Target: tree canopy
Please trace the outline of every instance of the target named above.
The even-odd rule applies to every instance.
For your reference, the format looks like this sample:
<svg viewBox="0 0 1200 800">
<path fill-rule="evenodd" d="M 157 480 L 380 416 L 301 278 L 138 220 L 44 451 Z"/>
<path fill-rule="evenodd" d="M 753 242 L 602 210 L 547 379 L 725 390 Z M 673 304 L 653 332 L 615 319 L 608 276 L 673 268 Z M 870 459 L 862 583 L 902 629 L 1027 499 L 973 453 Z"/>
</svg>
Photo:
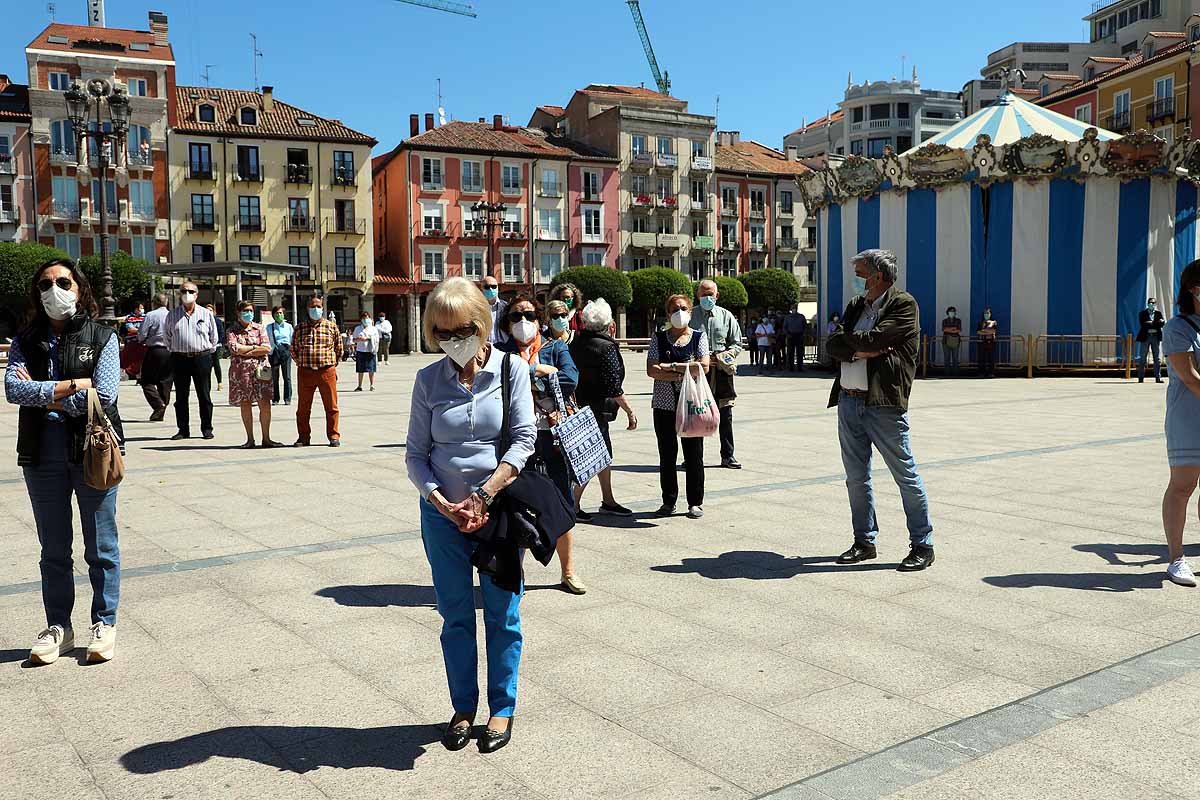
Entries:
<svg viewBox="0 0 1200 800">
<path fill-rule="evenodd" d="M 583 294 L 585 302 L 603 297 L 613 309 L 629 306 L 633 298 L 630 278 L 626 273 L 609 267 L 594 265 L 572 267 L 561 272 L 551 282 L 550 292 L 559 284 L 568 283 L 575 285 Z"/>
<path fill-rule="evenodd" d="M 775 268 L 765 268 L 751 271 L 737 278 L 745 287 L 748 296 L 749 306 L 756 309 L 789 310 L 799 301 L 800 291 L 799 285 L 795 277 L 791 272 Z"/>
<path fill-rule="evenodd" d="M 686 275 L 676 270 L 662 267 L 653 267 L 631 271 L 628 275 L 632 290 L 632 308 L 655 315 L 661 314 L 667 298 L 673 294 L 693 295 L 691 282 Z"/>
</svg>

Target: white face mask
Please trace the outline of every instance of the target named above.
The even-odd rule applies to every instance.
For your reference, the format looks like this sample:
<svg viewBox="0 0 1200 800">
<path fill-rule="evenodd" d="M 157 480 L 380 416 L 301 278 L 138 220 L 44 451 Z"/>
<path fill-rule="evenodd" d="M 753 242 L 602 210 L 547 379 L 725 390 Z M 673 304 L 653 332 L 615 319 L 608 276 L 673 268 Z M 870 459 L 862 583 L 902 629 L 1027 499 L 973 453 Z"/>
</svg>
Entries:
<svg viewBox="0 0 1200 800">
<path fill-rule="evenodd" d="M 533 340 L 538 332 L 538 328 L 535 322 L 522 319 L 521 321 L 512 325 L 511 330 L 514 337 L 518 342 L 527 343 Z"/>
<path fill-rule="evenodd" d="M 671 325 L 675 328 L 683 328 L 687 326 L 690 321 L 691 313 L 688 309 L 678 309 L 670 315 L 670 319 Z"/>
<path fill-rule="evenodd" d="M 196 300 L 196 293 L 191 291 L 183 291 L 181 294 L 181 299 L 184 305 L 190 306 L 194 304 Z"/>
<path fill-rule="evenodd" d="M 460 368 L 464 367 L 478 352 L 481 340 L 480 336 L 474 335 L 464 339 L 454 339 L 439 342 L 440 347 L 451 359 Z"/>
<path fill-rule="evenodd" d="M 59 321 L 71 318 L 77 310 L 77 293 L 53 285 L 47 290 L 41 293 L 41 298 L 45 311 L 50 318 Z"/>
</svg>

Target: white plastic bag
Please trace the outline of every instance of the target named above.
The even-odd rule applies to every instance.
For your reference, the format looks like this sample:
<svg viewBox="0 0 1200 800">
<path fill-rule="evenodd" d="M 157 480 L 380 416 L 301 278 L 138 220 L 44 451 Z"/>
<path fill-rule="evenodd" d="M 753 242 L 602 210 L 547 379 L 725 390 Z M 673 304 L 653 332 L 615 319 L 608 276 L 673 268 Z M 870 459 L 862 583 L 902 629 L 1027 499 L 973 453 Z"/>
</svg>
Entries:
<svg viewBox="0 0 1200 800">
<path fill-rule="evenodd" d="M 702 368 L 698 362 L 689 362 L 681 383 L 676 415 L 676 431 L 680 437 L 707 437 L 713 435 L 719 429 L 720 417 L 719 408 L 710 390 Z"/>
</svg>

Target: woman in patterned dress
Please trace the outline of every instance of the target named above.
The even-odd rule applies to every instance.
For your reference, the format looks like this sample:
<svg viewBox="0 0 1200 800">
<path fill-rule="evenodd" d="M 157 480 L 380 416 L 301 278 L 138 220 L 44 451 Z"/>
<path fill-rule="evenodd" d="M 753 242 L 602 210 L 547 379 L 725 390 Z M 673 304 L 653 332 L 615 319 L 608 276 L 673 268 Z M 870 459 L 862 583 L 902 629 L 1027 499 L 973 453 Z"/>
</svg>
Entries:
<svg viewBox="0 0 1200 800">
<path fill-rule="evenodd" d="M 253 404 L 258 403 L 263 448 L 282 446 L 270 438 L 271 408 L 272 389 L 268 359 L 270 348 L 267 333 L 262 325 L 254 321 L 255 312 L 253 304 L 243 300 L 237 304 L 238 319 L 227 331 L 226 345 L 230 355 L 230 364 L 228 369 L 229 403 L 233 406 L 240 406 L 242 420 L 248 439 L 241 449 L 253 449 L 256 445 L 253 432 Z M 261 379 L 259 370 L 265 370 L 266 380 Z"/>
</svg>

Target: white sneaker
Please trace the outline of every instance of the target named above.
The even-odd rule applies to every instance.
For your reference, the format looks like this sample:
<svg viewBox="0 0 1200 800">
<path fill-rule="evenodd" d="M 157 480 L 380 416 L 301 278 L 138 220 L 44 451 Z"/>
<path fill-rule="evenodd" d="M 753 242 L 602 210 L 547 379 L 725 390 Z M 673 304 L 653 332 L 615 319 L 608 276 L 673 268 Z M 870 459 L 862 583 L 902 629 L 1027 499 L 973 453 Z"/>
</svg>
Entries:
<svg viewBox="0 0 1200 800">
<path fill-rule="evenodd" d="M 87 649 L 87 662 L 92 663 L 105 662 L 111 660 L 115 656 L 116 637 L 115 626 L 109 626 L 102 622 L 97 622 L 91 626 L 91 640 Z"/>
<path fill-rule="evenodd" d="M 689 518 L 696 519 L 702 518 L 704 515 L 703 507 L 699 506 L 693 506 L 689 508 L 687 515 Z"/>
<path fill-rule="evenodd" d="M 1193 587 L 1197 586 L 1197 581 L 1194 573 L 1188 562 L 1182 557 L 1170 563 L 1167 571 L 1168 577 L 1171 581 L 1182 586 Z"/>
<path fill-rule="evenodd" d="M 30 652 L 29 658 L 31 662 L 39 664 L 50 664 L 54 662 L 62 655 L 71 652 L 74 648 L 73 630 L 57 625 L 53 625 L 42 631 L 38 636 Z"/>
</svg>

